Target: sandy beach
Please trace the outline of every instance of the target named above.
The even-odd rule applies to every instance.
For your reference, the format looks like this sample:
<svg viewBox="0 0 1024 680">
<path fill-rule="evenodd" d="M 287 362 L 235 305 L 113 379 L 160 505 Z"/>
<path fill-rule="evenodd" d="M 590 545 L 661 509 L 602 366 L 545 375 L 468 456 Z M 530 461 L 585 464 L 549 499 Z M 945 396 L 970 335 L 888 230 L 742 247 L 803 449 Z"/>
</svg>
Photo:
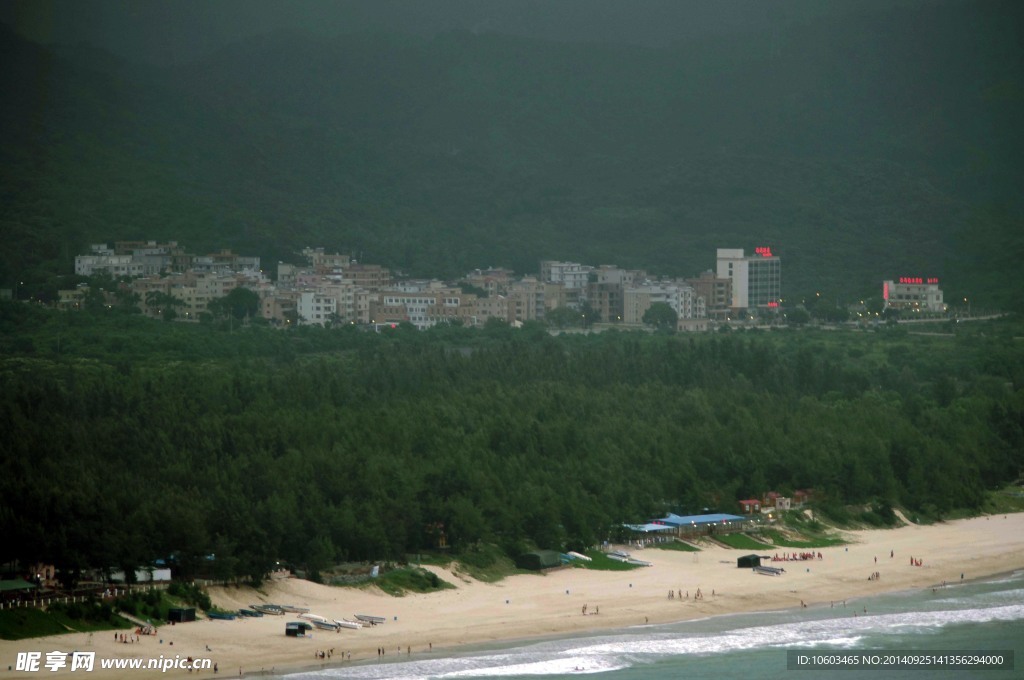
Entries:
<svg viewBox="0 0 1024 680">
<path fill-rule="evenodd" d="M 1024 568 L 1024 513 L 959 520 L 930 526 L 906 526 L 895 529 L 845 532 L 849 545 L 820 549 L 822 560 L 766 563 L 786 569 L 784 576 L 763 576 L 736 567 L 736 559 L 747 551 L 710 547 L 696 553 L 651 549 L 630 551 L 654 565 L 622 573 L 565 568 L 538 575 L 517 575 L 494 585 L 468 580 L 442 568 L 430 568 L 458 588 L 430 594 L 390 597 L 373 588 L 335 588 L 291 578 L 275 579 L 256 589 L 215 587 L 209 591 L 214 602 L 227 610 L 264 602 L 302 606 L 330 619 L 350 618 L 359 613 L 385 617 L 383 625 L 334 633 L 317 630 L 307 639 L 284 636 L 285 621 L 297 620 L 294 615 L 187 623 L 161 627 L 156 636 L 144 636 L 135 644 L 116 642 L 114 631 L 0 642 L 0 678 L 27 677 L 14 669 L 18 652 L 46 652 L 96 651 L 96 666 L 91 678 L 178 676 L 188 671 L 100 670 L 101 658 L 209 658 L 218 664 L 218 674 L 242 675 L 331 666 L 378 657 L 382 649 L 386 659 L 447 652 L 462 645 L 664 623 L 729 613 L 801 607 L 843 607 L 864 615 L 856 599 L 886 592 L 939 587 Z M 67 668 L 53 673 L 42 667 L 47 675 L 71 675 Z M 329 660 L 316 657 L 318 652 L 332 650 Z M 699 587 L 704 598 L 694 599 Z M 778 549 L 779 555 L 796 549 Z M 912 567 L 911 558 L 922 562 Z"/>
</svg>

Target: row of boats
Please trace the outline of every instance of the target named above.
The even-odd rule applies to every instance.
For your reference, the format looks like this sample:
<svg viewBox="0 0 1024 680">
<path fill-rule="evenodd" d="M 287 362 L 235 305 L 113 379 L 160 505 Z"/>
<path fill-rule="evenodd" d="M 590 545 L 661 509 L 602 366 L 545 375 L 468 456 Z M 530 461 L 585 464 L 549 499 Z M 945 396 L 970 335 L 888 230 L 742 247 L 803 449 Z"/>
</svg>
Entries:
<svg viewBox="0 0 1024 680">
<path fill-rule="evenodd" d="M 281 616 L 291 613 L 298 614 L 298 618 L 303 619 L 318 628 L 323 630 L 338 631 L 343 628 L 350 629 L 359 629 L 363 627 L 383 624 L 387 620 L 383 617 L 361 614 L 354 615 L 354 619 L 330 619 L 310 612 L 309 608 L 290 605 L 264 604 L 253 604 L 248 608 L 239 609 L 237 612 L 211 611 L 206 612 L 208 618 L 219 620 L 235 620 L 238 616 L 247 617 L 261 617 L 266 615 Z"/>
<path fill-rule="evenodd" d="M 314 626 L 323 630 L 338 631 L 343 628 L 350 629 L 360 629 L 367 625 L 381 625 L 387 620 L 383 617 L 361 614 L 354 615 L 354 620 L 346 619 L 330 619 L 310 612 L 309 608 L 290 605 L 264 604 L 250 605 L 250 609 L 240 609 L 239 613 L 244 616 L 283 615 L 287 613 L 297 613 L 299 618 L 308 621 Z"/>
<path fill-rule="evenodd" d="M 607 557 L 613 560 L 637 566 L 653 566 L 653 563 L 632 557 L 630 553 L 624 551 L 616 550 L 607 553 Z"/>
<path fill-rule="evenodd" d="M 781 575 L 785 573 L 785 569 L 781 568 L 772 567 L 766 566 L 762 566 L 758 565 L 751 568 L 754 572 L 762 575 L 777 576 Z"/>
</svg>

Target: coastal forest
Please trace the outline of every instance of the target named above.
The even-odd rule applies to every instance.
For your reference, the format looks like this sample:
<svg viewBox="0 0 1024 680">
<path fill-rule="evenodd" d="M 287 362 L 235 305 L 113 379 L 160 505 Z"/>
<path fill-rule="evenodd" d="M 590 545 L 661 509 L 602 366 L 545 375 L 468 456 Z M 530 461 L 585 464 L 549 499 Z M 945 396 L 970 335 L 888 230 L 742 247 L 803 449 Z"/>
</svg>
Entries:
<svg viewBox="0 0 1024 680">
<path fill-rule="evenodd" d="M 790 329 L 730 331 L 693 335 L 635 331 L 553 335 L 536 322 L 517 330 L 498 322 L 479 329 L 443 325 L 421 333 L 405 325 L 379 333 L 353 327 L 277 330 L 258 325 L 174 324 L 105 309 L 69 314 L 9 301 L 0 305 L 0 563 L 53 562 L 70 584 L 87 568 L 131 568 L 169 559 L 179 577 L 260 578 L 278 562 L 317 572 L 341 561 L 393 559 L 444 548 L 456 554 L 485 543 L 513 555 L 530 548 L 578 549 L 611 537 L 622 523 L 643 522 L 667 512 L 735 511 L 737 499 L 812 488 L 817 508 L 898 507 L 924 520 L 983 510 L 990 492 L 1016 480 L 1024 469 L 1024 355 L 1019 322 L 941 323 L 910 334 L 903 325 L 857 330 Z"/>
</svg>

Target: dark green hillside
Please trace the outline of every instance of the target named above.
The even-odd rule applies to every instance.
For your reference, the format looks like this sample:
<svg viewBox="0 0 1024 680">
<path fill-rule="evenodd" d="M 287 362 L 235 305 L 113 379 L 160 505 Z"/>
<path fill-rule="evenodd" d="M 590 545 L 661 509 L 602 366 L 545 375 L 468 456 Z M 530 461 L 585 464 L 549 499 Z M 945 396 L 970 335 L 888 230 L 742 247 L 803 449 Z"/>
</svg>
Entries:
<svg viewBox="0 0 1024 680">
<path fill-rule="evenodd" d="M 417 275 L 450 276 L 491 264 L 535 272 L 538 259 L 549 257 L 647 268 L 657 273 L 692 275 L 713 265 L 714 248 L 771 245 L 784 259 L 784 295 L 797 296 L 816 289 L 851 300 L 875 293 L 883 276 L 939 275 L 951 299 L 965 292 L 982 304 L 1020 304 L 1005 286 L 1020 279 L 1013 264 L 1022 253 L 1014 238 L 1020 210 L 1024 70 L 1016 32 L 1022 14 L 1020 3 L 962 1 L 784 23 L 769 34 L 729 34 L 663 49 L 559 42 L 455 31 L 425 38 L 363 32 L 340 40 L 285 33 L 242 41 L 190 66 L 142 67 L 81 47 L 49 52 L 2 31 L 6 69 L 1 73 L 0 190 L 6 208 L 0 218 L 8 246 L 0 257 L 0 280 L 42 282 L 91 242 L 130 238 L 174 239 L 198 250 L 231 247 L 275 261 L 299 246 L 324 244 Z M 1007 258 L 959 257 L 980 233 Z"/>
<path fill-rule="evenodd" d="M 1016 324 L 992 324 L 977 334 L 909 336 L 897 330 L 871 333 L 797 332 L 716 334 L 685 338 L 637 333 L 552 338 L 541 332 L 453 329 L 375 334 L 354 330 L 234 328 L 162 323 L 134 316 L 65 314 L 8 303 L 0 305 L 0 535 L 0 562 L 51 560 L 69 573 L 86 566 L 128 566 L 174 554 L 181 577 L 203 572 L 219 578 L 262 574 L 273 560 L 284 559 L 317 571 L 337 561 L 401 557 L 437 547 L 440 529 L 456 552 L 483 540 L 516 555 L 528 546 L 580 549 L 609 536 L 617 524 L 707 507 L 730 511 L 736 498 L 812 487 L 824 509 L 871 503 L 902 506 L 925 518 L 983 509 L 989 490 L 1003 488 L 1024 470 L 1024 362 Z M 219 558 L 213 566 L 200 558 L 212 552 Z"/>
</svg>

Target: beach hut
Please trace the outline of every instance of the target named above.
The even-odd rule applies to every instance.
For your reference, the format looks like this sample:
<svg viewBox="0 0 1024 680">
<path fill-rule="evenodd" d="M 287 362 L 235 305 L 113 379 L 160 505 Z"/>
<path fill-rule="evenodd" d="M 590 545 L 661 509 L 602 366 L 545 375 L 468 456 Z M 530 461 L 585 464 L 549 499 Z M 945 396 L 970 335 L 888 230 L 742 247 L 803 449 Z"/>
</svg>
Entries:
<svg viewBox="0 0 1024 680">
<path fill-rule="evenodd" d="M 742 556 L 737 559 L 737 568 L 752 568 L 760 566 L 760 556 L 753 554 Z"/>
<path fill-rule="evenodd" d="M 286 623 L 285 635 L 291 637 L 305 637 L 307 631 L 312 631 L 313 627 L 311 624 L 299 621 L 297 622 L 290 622 Z"/>
<path fill-rule="evenodd" d="M 761 502 L 757 499 L 747 499 L 738 501 L 738 504 L 743 514 L 748 515 L 760 513 L 761 509 Z"/>
<path fill-rule="evenodd" d="M 194 608 L 172 608 L 168 610 L 168 621 L 173 623 L 194 622 L 196 619 L 196 612 Z"/>
<path fill-rule="evenodd" d="M 539 570 L 561 566 L 561 558 L 560 553 L 550 550 L 538 550 L 525 553 L 516 558 L 515 562 L 517 567 L 522 569 Z"/>
</svg>

